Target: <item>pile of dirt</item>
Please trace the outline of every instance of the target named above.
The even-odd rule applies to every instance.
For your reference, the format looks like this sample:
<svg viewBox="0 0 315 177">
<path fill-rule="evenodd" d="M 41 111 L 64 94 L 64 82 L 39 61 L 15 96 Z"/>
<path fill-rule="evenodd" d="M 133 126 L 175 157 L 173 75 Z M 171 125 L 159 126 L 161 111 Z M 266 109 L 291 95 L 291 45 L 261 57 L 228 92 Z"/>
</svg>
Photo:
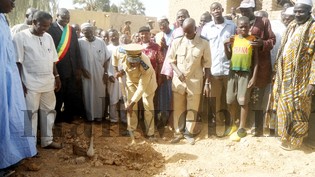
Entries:
<svg viewBox="0 0 315 177">
<path fill-rule="evenodd" d="M 65 144 L 69 147 L 64 149 L 63 162 L 70 164 L 82 164 L 87 163 L 94 167 L 98 167 L 106 165 L 119 166 L 127 170 L 135 170 L 143 172 L 149 175 L 154 173 L 157 170 L 154 170 L 164 166 L 165 160 L 162 154 L 158 152 L 153 148 L 151 143 L 147 142 L 143 137 L 139 137 L 136 141 L 142 143 L 130 144 L 130 138 L 127 137 L 123 138 L 116 138 L 117 142 L 112 142 L 105 145 L 104 146 L 104 142 L 100 142 L 99 140 L 103 139 L 102 134 L 103 129 L 102 129 L 101 125 L 94 125 L 94 132 L 95 130 L 94 139 L 95 139 L 94 148 L 96 152 L 94 156 L 89 158 L 85 155 L 89 147 L 90 135 L 90 126 L 84 127 L 76 127 L 76 131 L 81 132 L 80 135 L 74 133 L 73 129 L 67 127 L 63 133 L 63 140 Z M 71 153 L 71 144 L 72 146 L 72 156 Z"/>
<path fill-rule="evenodd" d="M 149 143 L 145 142 L 142 142 L 144 143 L 124 146 L 120 145 L 110 146 L 104 146 L 100 151 L 96 161 L 94 160 L 95 165 L 99 162 L 100 162 L 107 165 L 111 165 L 122 166 L 126 167 L 130 170 L 137 170 L 142 171 L 147 170 L 148 173 L 156 168 L 161 168 L 164 164 L 165 160 L 161 153 L 158 152 L 154 149 L 152 147 Z"/>
</svg>

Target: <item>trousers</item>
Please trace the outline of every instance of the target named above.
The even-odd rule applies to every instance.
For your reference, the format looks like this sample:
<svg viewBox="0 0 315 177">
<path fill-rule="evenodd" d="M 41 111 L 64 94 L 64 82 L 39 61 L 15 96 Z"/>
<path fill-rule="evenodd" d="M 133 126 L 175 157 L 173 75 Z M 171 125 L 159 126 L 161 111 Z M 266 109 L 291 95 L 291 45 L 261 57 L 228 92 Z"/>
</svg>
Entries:
<svg viewBox="0 0 315 177">
<path fill-rule="evenodd" d="M 32 127 L 32 132 L 33 136 L 37 137 L 38 116 L 39 118 L 40 116 L 40 122 L 41 142 L 41 146 L 43 147 L 47 146 L 52 143 L 53 139 L 53 134 L 52 130 L 56 116 L 56 111 L 54 110 L 56 103 L 56 99 L 54 91 L 44 92 L 41 93 L 28 90 L 26 96 L 26 103 L 27 109 L 30 114 L 31 121 Z M 37 140 L 35 137 L 35 141 Z"/>
</svg>

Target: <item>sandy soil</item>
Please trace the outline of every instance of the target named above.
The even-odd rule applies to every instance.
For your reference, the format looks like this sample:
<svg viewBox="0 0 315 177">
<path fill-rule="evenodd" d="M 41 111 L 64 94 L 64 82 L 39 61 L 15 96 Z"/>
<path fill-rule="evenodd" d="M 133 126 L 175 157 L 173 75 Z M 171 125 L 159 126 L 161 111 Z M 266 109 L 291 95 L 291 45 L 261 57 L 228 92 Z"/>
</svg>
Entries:
<svg viewBox="0 0 315 177">
<path fill-rule="evenodd" d="M 81 120 L 80 124 L 63 124 L 55 129 L 55 134 L 59 136 L 56 140 L 64 143 L 64 148 L 60 150 L 44 149 L 38 147 L 40 157 L 31 159 L 26 161 L 16 169 L 15 177 L 128 177 L 164 176 L 173 177 L 177 177 L 181 176 L 186 177 L 219 177 L 223 176 L 244 177 L 248 176 L 263 177 L 310 177 L 314 176 L 315 168 L 315 154 L 313 149 L 303 146 L 302 150 L 292 151 L 285 151 L 280 148 L 278 140 L 274 137 L 254 137 L 250 135 L 244 138 L 239 142 L 231 142 L 228 137 L 207 136 L 207 127 L 203 127 L 202 131 L 198 137 L 195 145 L 190 145 L 184 140 L 175 145 L 169 143 L 173 135 L 171 131 L 166 127 L 163 138 L 158 137 L 158 141 L 154 143 L 150 142 L 141 135 L 137 135 L 136 144 L 130 146 L 131 138 L 119 136 L 121 132 L 125 129 L 125 126 L 111 125 L 107 122 L 100 124 L 94 125 L 94 143 L 95 155 L 91 158 L 86 156 L 85 153 L 89 147 L 90 125 L 84 124 Z M 38 171 L 28 171 L 27 167 L 30 162 L 37 164 L 42 168 Z"/>
</svg>

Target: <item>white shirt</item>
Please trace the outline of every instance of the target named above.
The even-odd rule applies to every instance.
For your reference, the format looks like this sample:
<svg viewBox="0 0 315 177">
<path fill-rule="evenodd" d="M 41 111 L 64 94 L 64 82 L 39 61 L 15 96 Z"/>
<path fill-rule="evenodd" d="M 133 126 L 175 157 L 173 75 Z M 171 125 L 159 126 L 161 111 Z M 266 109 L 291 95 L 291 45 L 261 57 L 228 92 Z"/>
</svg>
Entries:
<svg viewBox="0 0 315 177">
<path fill-rule="evenodd" d="M 236 33 L 236 26 L 232 21 L 228 20 L 225 19 L 223 24 L 219 25 L 216 25 L 214 21 L 212 21 L 206 24 L 203 28 L 201 32 L 201 35 L 207 38 L 209 41 L 210 46 L 212 63 L 211 70 L 211 74 L 214 76 L 222 76 L 227 75 L 229 74 L 230 66 L 230 62 L 227 58 L 224 51 L 224 41 L 229 38 Z"/>
<path fill-rule="evenodd" d="M 274 21 L 270 21 L 272 29 L 272 30 L 274 33 L 276 38 L 276 42 L 272 50 L 271 51 L 271 57 L 272 67 L 273 69 L 276 59 L 277 55 L 281 42 L 284 31 L 285 33 L 286 27 L 280 20 L 272 20 Z"/>
<path fill-rule="evenodd" d="M 61 30 L 62 32 L 64 29 L 63 25 L 62 27 L 58 22 L 56 22 L 59 27 Z"/>
<path fill-rule="evenodd" d="M 17 33 L 26 29 L 29 29 L 31 27 L 29 25 L 22 23 L 24 24 L 18 24 L 12 27 L 11 30 L 11 35 L 13 36 Z"/>
<path fill-rule="evenodd" d="M 14 36 L 13 41 L 15 45 L 17 53 L 17 62 L 22 64 L 22 81 L 25 85 L 28 90 L 39 92 L 46 92 L 53 91 L 55 87 L 55 78 L 53 74 L 53 63 L 58 61 L 58 55 L 55 48 L 54 42 L 52 38 L 48 33 L 44 33 L 43 36 L 38 36 L 34 35 L 30 32 L 29 28 L 18 33 Z"/>
<path fill-rule="evenodd" d="M 108 50 L 111 56 L 110 61 L 108 64 L 108 66 L 107 70 L 108 76 L 114 76 L 115 72 L 114 68 L 112 64 L 112 60 L 113 60 L 112 54 L 116 51 L 119 46 L 114 46 L 113 44 L 109 44 L 107 47 Z"/>
</svg>

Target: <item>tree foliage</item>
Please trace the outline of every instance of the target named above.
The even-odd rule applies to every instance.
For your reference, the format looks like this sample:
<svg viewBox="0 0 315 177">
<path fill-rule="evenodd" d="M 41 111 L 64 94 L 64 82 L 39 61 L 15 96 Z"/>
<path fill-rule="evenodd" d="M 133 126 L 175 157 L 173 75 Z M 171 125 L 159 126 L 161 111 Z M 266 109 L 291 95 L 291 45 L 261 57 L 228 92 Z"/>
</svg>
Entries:
<svg viewBox="0 0 315 177">
<path fill-rule="evenodd" d="M 50 0 L 50 11 L 52 16 L 55 17 L 56 14 L 59 7 L 59 1 L 61 0 Z"/>
<path fill-rule="evenodd" d="M 8 18 L 11 26 L 16 24 L 23 23 L 25 18 L 25 13 L 27 9 L 31 7 L 44 11 L 52 13 L 53 12 L 53 8 L 57 6 L 55 5 L 58 4 L 59 0 L 50 0 L 48 4 L 47 1 L 48 0 L 15 0 L 15 7 L 12 12 L 8 14 Z"/>
<path fill-rule="evenodd" d="M 110 10 L 110 0 L 73 0 L 73 3 L 76 4 L 83 5 L 85 10 L 92 11 L 100 11 L 109 12 Z"/>
<path fill-rule="evenodd" d="M 105 0 L 104 5 L 103 3 L 102 11 L 105 12 L 110 12 L 111 11 L 110 0 Z"/>
<path fill-rule="evenodd" d="M 119 11 L 121 13 L 135 15 L 145 15 L 145 8 L 142 2 L 138 0 L 124 0 L 120 6 Z"/>
<path fill-rule="evenodd" d="M 119 10 L 117 5 L 113 3 L 110 8 L 110 12 L 117 13 L 119 13 Z"/>
</svg>

